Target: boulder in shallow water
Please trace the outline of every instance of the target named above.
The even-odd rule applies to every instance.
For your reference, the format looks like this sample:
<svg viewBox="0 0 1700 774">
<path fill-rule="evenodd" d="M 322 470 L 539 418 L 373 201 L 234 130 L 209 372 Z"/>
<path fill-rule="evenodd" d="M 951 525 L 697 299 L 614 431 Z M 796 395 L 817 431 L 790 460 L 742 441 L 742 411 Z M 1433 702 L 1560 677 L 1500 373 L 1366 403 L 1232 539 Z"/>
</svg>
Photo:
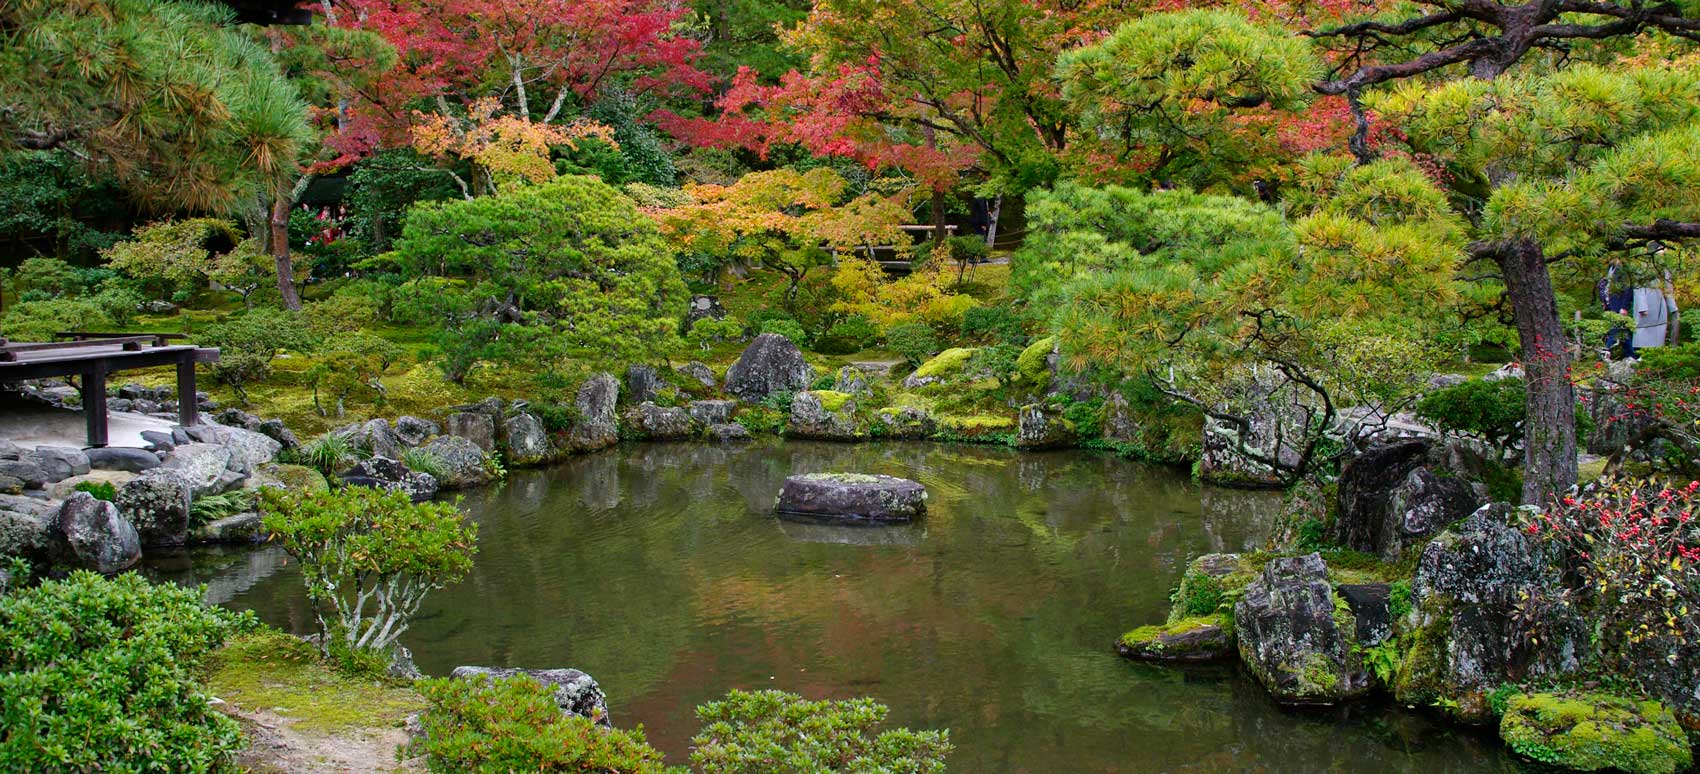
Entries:
<svg viewBox="0 0 1700 774">
<path fill-rule="evenodd" d="M 1260 576 L 1247 585 L 1234 610 L 1234 628 L 1241 660 L 1277 702 L 1293 705 L 1329 705 L 1367 694 L 1374 684 L 1356 645 L 1356 623 L 1349 607 L 1336 597 L 1328 579 L 1326 565 L 1317 553 L 1302 556 L 1277 558 L 1268 562 Z"/>
<path fill-rule="evenodd" d="M 925 513 L 927 493 L 924 487 L 916 481 L 883 475 L 840 473 L 815 473 L 789 476 L 786 480 L 776 501 L 776 510 L 784 514 L 875 521 L 909 521 Z"/>
<path fill-rule="evenodd" d="M 527 413 L 519 413 L 501 422 L 501 444 L 507 459 L 511 464 L 519 466 L 535 465 L 547 461 L 550 451 L 548 435 L 541 421 L 534 415 Z"/>
<path fill-rule="evenodd" d="M 690 412 L 682 408 L 658 406 L 651 402 L 645 402 L 628 410 L 622 420 L 629 436 L 653 440 L 681 440 L 693 436 L 695 423 Z"/>
<path fill-rule="evenodd" d="M 1174 622 L 1141 627 L 1125 634 L 1117 642 L 1117 651 L 1125 657 L 1137 660 L 1164 662 L 1203 662 L 1223 659 L 1235 653 L 1231 622 L 1220 616 L 1202 616 L 1182 619 Z"/>
<path fill-rule="evenodd" d="M 99 500 L 85 492 L 77 492 L 60 506 L 56 519 L 57 527 L 73 555 L 82 566 L 103 574 L 115 573 L 135 565 L 141 559 L 141 544 L 135 528 L 119 514 L 118 510 L 112 503 Z"/>
<path fill-rule="evenodd" d="M 724 444 L 746 442 L 750 441 L 753 437 L 749 430 L 742 425 L 734 423 L 723 423 L 710 426 L 706 432 L 709 440 Z"/>
<path fill-rule="evenodd" d="M 598 450 L 615 444 L 618 440 L 618 420 L 616 408 L 620 392 L 620 381 L 609 373 L 600 373 L 592 376 L 581 385 L 575 396 L 574 406 L 577 412 L 577 419 L 569 434 L 570 449 L 580 452 Z"/>
<path fill-rule="evenodd" d="M 458 666 L 451 672 L 453 679 L 468 679 L 483 675 L 493 681 L 517 676 L 524 676 L 554 689 L 554 698 L 563 713 L 588 718 L 604 726 L 612 727 L 605 694 L 594 679 L 587 674 L 575 669 L 509 669 L 473 666 Z"/>
<path fill-rule="evenodd" d="M 469 439 L 456 435 L 442 435 L 420 447 L 421 451 L 435 457 L 439 465 L 438 476 L 438 486 L 447 489 L 458 489 L 486 484 L 495 477 L 485 452 Z"/>
</svg>

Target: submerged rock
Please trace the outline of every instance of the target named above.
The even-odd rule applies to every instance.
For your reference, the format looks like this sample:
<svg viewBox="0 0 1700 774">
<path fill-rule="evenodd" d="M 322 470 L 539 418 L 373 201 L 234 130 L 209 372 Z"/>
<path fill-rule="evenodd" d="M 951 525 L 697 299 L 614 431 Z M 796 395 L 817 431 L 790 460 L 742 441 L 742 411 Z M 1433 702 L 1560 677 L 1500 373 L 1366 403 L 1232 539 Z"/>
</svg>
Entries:
<svg viewBox="0 0 1700 774">
<path fill-rule="evenodd" d="M 795 344 L 783 336 L 771 333 L 765 333 L 756 337 L 726 373 L 725 392 L 748 402 L 759 402 L 775 392 L 794 392 L 806 389 L 813 380 L 813 371 Z"/>
<path fill-rule="evenodd" d="M 1682 727 L 1667 708 L 1655 701 L 1636 701 L 1600 693 L 1562 694 L 1517 694 L 1509 698 L 1499 728 L 1501 738 L 1516 753 L 1537 762 L 1576 771 L 1619 771 L 1637 774 L 1670 774 L 1688 769 L 1693 764 L 1692 751 Z"/>
<path fill-rule="evenodd" d="M 1137 660 L 1165 662 L 1202 662 L 1222 659 L 1234 654 L 1234 640 L 1231 621 L 1220 616 L 1190 617 L 1168 623 L 1141 627 L 1125 634 L 1117 642 L 1117 651 L 1125 657 Z"/>
<path fill-rule="evenodd" d="M 915 481 L 882 475 L 835 473 L 792 475 L 786 479 L 776 502 L 776 510 L 782 513 L 876 521 L 908 521 L 924 513 L 927 493 L 924 487 Z"/>
<path fill-rule="evenodd" d="M 470 679 L 481 675 L 495 681 L 516 676 L 524 676 L 554 689 L 554 697 L 560 710 L 564 713 L 591 719 L 603 726 L 612 726 L 605 694 L 594 679 L 587 674 L 575 669 L 509 669 L 474 666 L 458 666 L 451 672 L 453 679 Z"/>
<path fill-rule="evenodd" d="M 1365 668 L 1355 639 L 1356 623 L 1347 604 L 1336 597 L 1329 582 L 1326 565 L 1317 553 L 1303 556 L 1275 558 L 1266 565 L 1261 575 L 1246 587 L 1234 610 L 1234 625 L 1239 654 L 1249 670 L 1279 703 L 1301 705 L 1327 705 L 1364 695 L 1372 688 L 1372 677 Z"/>
</svg>

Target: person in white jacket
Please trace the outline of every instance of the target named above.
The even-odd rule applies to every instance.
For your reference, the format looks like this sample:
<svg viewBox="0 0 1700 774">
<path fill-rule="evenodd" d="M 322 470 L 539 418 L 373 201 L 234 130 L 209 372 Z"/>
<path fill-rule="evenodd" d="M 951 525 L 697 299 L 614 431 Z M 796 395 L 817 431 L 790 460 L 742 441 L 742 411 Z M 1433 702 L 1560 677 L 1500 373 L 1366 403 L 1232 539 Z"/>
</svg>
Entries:
<svg viewBox="0 0 1700 774">
<path fill-rule="evenodd" d="M 1642 287 L 1634 290 L 1634 306 L 1632 313 L 1635 324 L 1632 345 L 1635 350 L 1666 345 L 1669 319 L 1679 310 L 1674 298 L 1663 289 Z"/>
</svg>

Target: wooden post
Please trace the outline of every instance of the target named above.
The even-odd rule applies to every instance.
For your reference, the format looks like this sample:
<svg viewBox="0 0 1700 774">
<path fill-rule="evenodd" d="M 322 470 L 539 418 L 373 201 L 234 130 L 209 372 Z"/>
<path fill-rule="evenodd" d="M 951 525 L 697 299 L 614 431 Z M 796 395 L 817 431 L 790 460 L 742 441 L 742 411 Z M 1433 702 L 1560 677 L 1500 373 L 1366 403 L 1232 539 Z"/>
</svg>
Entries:
<svg viewBox="0 0 1700 774">
<path fill-rule="evenodd" d="M 198 403 L 196 395 L 195 363 L 192 358 L 186 357 L 177 364 L 177 387 L 179 407 L 179 425 L 185 427 L 198 425 Z"/>
<path fill-rule="evenodd" d="M 85 417 L 87 446 L 94 448 L 106 447 L 108 443 L 108 428 L 106 382 L 106 372 L 99 368 L 82 373 L 82 406 Z"/>
</svg>

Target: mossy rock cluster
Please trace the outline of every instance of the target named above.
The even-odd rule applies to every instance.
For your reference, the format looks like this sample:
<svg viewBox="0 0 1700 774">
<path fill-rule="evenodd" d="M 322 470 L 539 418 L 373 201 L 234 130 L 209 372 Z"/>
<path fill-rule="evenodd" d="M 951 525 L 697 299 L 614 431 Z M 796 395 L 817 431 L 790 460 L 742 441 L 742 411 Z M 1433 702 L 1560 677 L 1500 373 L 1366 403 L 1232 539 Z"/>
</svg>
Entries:
<svg viewBox="0 0 1700 774">
<path fill-rule="evenodd" d="M 1557 694 L 1516 694 L 1508 700 L 1500 725 L 1500 736 L 1515 753 L 1538 762 L 1578 771 L 1621 771 L 1633 774 L 1669 774 L 1688 769 L 1693 763 L 1692 752 L 1684 732 L 1672 713 L 1658 702 L 1633 700 L 1601 693 Z"/>
<path fill-rule="evenodd" d="M 1177 662 L 1200 662 L 1213 661 L 1229 657 L 1235 654 L 1232 617 L 1227 614 L 1191 617 L 1156 625 L 1143 626 L 1124 635 L 1117 641 L 1117 649 L 1123 656 L 1138 660 Z"/>
</svg>

